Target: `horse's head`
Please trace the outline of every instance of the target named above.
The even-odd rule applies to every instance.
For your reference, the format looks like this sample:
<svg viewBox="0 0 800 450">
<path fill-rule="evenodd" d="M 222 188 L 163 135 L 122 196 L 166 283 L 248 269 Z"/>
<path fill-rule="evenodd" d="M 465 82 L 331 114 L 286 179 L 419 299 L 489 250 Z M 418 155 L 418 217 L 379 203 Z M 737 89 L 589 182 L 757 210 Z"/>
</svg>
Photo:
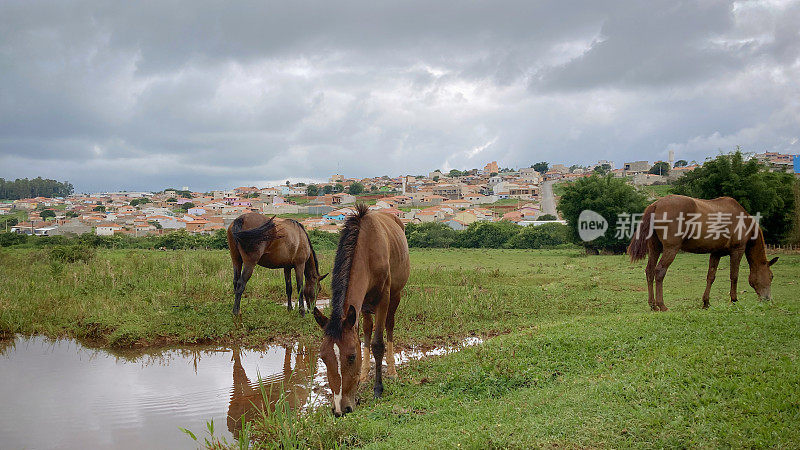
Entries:
<svg viewBox="0 0 800 450">
<path fill-rule="evenodd" d="M 307 277 L 305 283 L 303 287 L 303 294 L 305 299 L 310 299 L 312 300 L 310 304 L 315 305 L 317 297 L 322 288 L 321 281 L 329 275 L 327 273 L 320 276 L 315 270 L 315 274 Z"/>
<path fill-rule="evenodd" d="M 773 275 L 770 267 L 779 259 L 776 257 L 766 263 L 757 264 L 751 267 L 749 278 L 749 283 L 758 295 L 760 299 L 771 300 L 771 286 Z"/>
<path fill-rule="evenodd" d="M 326 332 L 324 336 L 320 351 L 320 356 L 326 365 L 328 382 L 333 395 L 333 413 L 337 417 L 352 411 L 355 406 L 355 396 L 358 386 L 361 367 L 361 348 L 356 324 L 357 318 L 355 308 L 351 305 L 341 323 L 341 334 L 335 337 Z M 327 330 L 329 319 L 316 307 L 313 312 L 315 319 L 323 330 Z"/>
</svg>

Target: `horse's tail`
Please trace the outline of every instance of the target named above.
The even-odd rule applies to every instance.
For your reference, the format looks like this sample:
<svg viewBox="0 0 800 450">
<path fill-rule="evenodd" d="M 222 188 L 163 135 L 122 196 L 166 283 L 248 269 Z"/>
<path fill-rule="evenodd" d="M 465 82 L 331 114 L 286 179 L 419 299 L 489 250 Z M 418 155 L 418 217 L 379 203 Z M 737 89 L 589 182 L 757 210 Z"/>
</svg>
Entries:
<svg viewBox="0 0 800 450">
<path fill-rule="evenodd" d="M 246 230 L 242 230 L 244 218 L 240 216 L 233 221 L 231 228 L 231 232 L 234 238 L 241 248 L 247 252 L 254 250 L 256 246 L 261 242 L 268 241 L 276 238 L 276 225 L 274 221 L 275 215 L 260 226 Z"/>
<path fill-rule="evenodd" d="M 650 236 L 651 219 L 655 211 L 655 202 L 646 208 L 643 214 L 642 220 L 635 232 L 627 249 L 631 262 L 637 261 L 643 259 L 648 252 L 647 241 L 654 237 Z"/>
</svg>

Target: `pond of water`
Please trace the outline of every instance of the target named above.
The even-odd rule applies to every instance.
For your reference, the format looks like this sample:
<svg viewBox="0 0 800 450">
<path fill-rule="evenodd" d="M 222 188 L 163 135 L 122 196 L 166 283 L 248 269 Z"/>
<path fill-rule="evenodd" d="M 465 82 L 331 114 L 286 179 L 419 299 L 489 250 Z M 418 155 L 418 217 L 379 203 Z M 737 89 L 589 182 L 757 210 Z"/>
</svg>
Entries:
<svg viewBox="0 0 800 450">
<path fill-rule="evenodd" d="M 195 443 L 180 431 L 179 427 L 187 428 L 199 436 L 205 432 L 207 421 L 214 420 L 216 436 L 224 437 L 230 442 L 239 434 L 242 416 L 252 417 L 259 412 L 256 408 L 273 407 L 282 393 L 292 407 L 299 408 L 328 402 L 324 364 L 317 357 L 317 347 L 309 348 L 300 345 L 270 346 L 260 350 L 245 350 L 236 348 L 194 347 L 140 351 L 109 351 L 89 348 L 73 340 L 55 340 L 34 336 L 0 342 L 0 448 L 193 448 Z M 446 353 L 456 350 L 459 346 L 419 351 L 403 351 L 396 355 L 398 363 L 426 356 Z M 266 401 L 262 396 L 258 383 L 259 376 L 263 379 Z M 478 344 L 480 339 L 470 339 L 464 345 Z"/>
</svg>

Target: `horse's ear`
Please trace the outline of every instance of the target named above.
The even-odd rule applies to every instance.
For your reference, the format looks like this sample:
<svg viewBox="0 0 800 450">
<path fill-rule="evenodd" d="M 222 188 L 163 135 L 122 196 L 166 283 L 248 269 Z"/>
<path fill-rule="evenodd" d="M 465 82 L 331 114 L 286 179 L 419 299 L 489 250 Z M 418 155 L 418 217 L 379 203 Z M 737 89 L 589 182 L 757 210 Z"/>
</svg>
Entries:
<svg viewBox="0 0 800 450">
<path fill-rule="evenodd" d="M 327 274 L 322 275 L 319 279 L 320 282 L 329 275 L 329 273 L 325 273 Z"/>
<path fill-rule="evenodd" d="M 320 327 L 324 329 L 325 328 L 327 324 L 329 319 L 317 308 L 315 307 L 313 311 L 313 314 L 316 321 Z"/>
<path fill-rule="evenodd" d="M 356 311 L 353 305 L 350 305 L 347 315 L 344 321 L 344 328 L 351 328 L 355 325 L 356 321 L 356 315 L 357 317 Z"/>
<path fill-rule="evenodd" d="M 768 266 L 772 266 L 774 264 L 778 261 L 779 257 L 774 257 L 773 259 L 768 262 Z"/>
</svg>

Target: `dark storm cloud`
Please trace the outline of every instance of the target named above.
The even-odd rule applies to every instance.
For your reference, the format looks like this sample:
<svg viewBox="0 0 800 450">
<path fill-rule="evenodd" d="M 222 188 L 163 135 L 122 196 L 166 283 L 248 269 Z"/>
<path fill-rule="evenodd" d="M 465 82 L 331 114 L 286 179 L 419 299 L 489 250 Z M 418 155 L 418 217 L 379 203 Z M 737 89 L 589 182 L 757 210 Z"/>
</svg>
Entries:
<svg viewBox="0 0 800 450">
<path fill-rule="evenodd" d="M 0 4 L 0 177 L 45 176 L 71 180 L 79 189 L 156 189 L 173 184 L 201 189 L 298 178 L 325 178 L 333 171 L 358 176 L 427 172 L 435 168 L 473 168 L 495 158 L 504 166 L 528 165 L 539 160 L 589 164 L 597 159 L 658 159 L 674 148 L 685 159 L 700 159 L 739 144 L 747 149 L 798 152 L 800 49 L 800 2 L 585 2 L 581 4 L 560 2 L 219 2 L 17 2 Z"/>
</svg>

